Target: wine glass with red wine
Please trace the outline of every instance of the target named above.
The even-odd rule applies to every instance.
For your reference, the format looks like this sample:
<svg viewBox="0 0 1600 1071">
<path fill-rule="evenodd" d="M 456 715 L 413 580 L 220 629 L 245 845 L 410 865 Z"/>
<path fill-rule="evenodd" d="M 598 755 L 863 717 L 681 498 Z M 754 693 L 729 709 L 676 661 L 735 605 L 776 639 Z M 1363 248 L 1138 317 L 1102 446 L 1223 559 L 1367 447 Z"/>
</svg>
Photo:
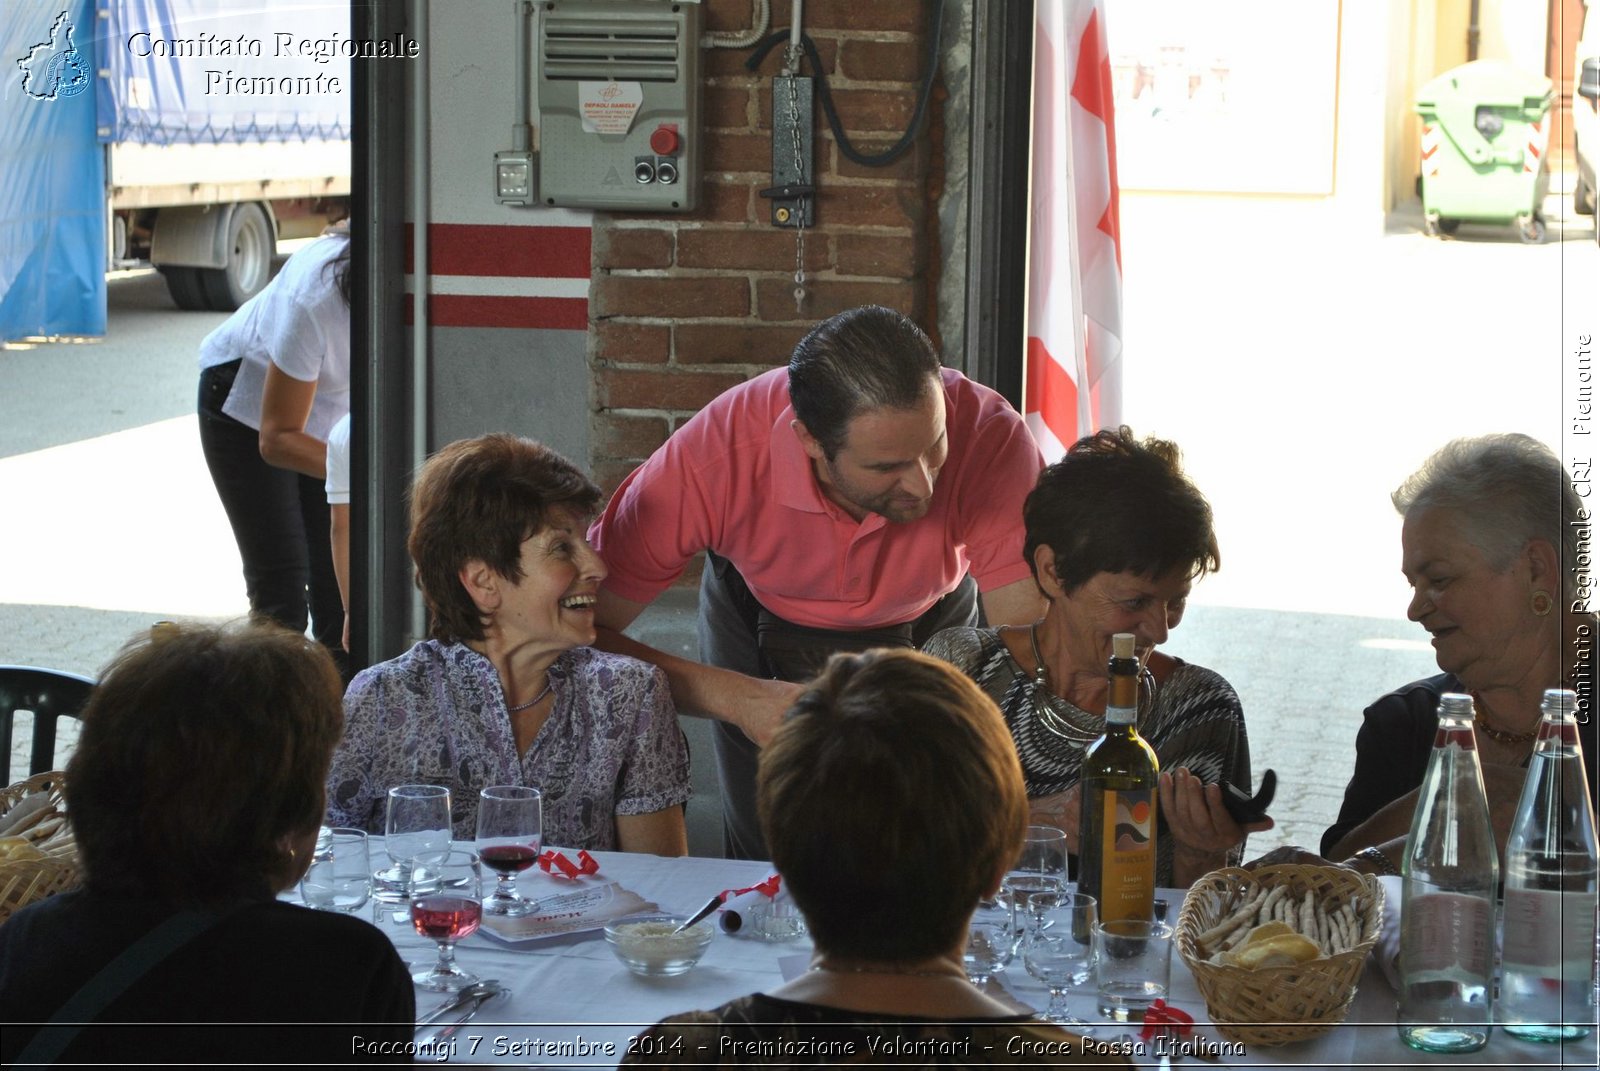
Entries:
<svg viewBox="0 0 1600 1071">
<path fill-rule="evenodd" d="M 516 875 L 532 866 L 540 855 L 542 839 L 542 792 L 536 787 L 501 785 L 481 789 L 478 809 L 476 847 L 483 864 L 498 875 L 499 880 L 494 892 L 482 902 L 484 913 L 508 917 L 524 916 L 535 910 L 536 902 L 520 895 L 516 888 Z"/>
<path fill-rule="evenodd" d="M 412 979 L 418 987 L 433 991 L 454 992 L 479 981 L 479 977 L 462 969 L 455 963 L 454 944 L 477 931 L 481 920 L 482 870 L 477 852 L 459 850 L 422 854 L 412 860 L 412 870 L 436 875 L 439 882 L 415 886 L 410 903 L 411 920 L 417 934 L 437 941 L 439 957 L 434 964 L 412 963 Z"/>
</svg>

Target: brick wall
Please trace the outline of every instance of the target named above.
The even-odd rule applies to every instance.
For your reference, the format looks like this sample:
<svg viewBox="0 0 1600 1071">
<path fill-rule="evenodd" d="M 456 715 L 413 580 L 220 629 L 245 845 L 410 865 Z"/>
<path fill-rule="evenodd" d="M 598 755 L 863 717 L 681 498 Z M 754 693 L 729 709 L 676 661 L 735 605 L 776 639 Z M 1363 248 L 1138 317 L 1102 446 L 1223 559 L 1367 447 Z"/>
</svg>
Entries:
<svg viewBox="0 0 1600 1071">
<path fill-rule="evenodd" d="M 911 150 L 886 168 L 853 164 L 841 154 L 817 102 L 814 166 L 819 186 L 818 226 L 805 232 L 808 298 L 799 312 L 794 301 L 795 231 L 771 226 L 769 203 L 756 193 L 771 184 L 771 78 L 782 68 L 781 46 L 753 73 L 743 67 L 750 50 L 711 49 L 704 54 L 705 173 L 699 210 L 689 215 L 594 215 L 589 346 L 593 388 L 591 471 L 607 493 L 681 423 L 723 390 L 786 361 L 794 344 L 815 322 L 848 307 L 875 302 L 906 312 L 933 334 L 939 257 L 935 207 L 941 181 L 939 88 L 924 129 Z M 809 0 L 804 6 L 804 29 L 815 41 L 844 128 L 859 152 L 878 153 L 899 138 L 913 112 L 924 60 L 929 0 Z M 736 32 L 750 26 L 750 0 L 706 0 L 706 31 Z M 788 0 L 773 0 L 772 31 L 788 28 Z"/>
</svg>

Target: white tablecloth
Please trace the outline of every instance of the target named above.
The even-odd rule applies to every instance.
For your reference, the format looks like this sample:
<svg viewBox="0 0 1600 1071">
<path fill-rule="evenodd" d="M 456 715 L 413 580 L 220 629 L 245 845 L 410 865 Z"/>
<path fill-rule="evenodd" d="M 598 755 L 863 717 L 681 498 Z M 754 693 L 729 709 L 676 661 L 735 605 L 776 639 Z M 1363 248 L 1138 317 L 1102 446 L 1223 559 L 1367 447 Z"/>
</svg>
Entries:
<svg viewBox="0 0 1600 1071">
<path fill-rule="evenodd" d="M 458 1032 L 447 1062 L 488 1061 L 525 1065 L 614 1066 L 638 1030 L 672 1013 L 713 1007 L 743 994 L 773 989 L 784 981 L 780 960 L 810 954 L 809 942 L 773 943 L 718 934 L 695 969 L 676 978 L 640 978 L 616 961 L 599 931 L 512 948 L 481 931 L 458 944 L 457 961 L 465 969 L 509 985 L 510 993 L 486 1004 L 474 1020 Z M 1485 1050 L 1459 1057 L 1432 1057 L 1404 1047 L 1394 1026 L 1394 992 L 1378 971 L 1368 970 L 1347 1023 L 1312 1041 L 1274 1047 L 1252 1046 L 1223 1057 L 1218 1067 L 1401 1067 L 1459 1065 L 1538 1067 L 1596 1067 L 1596 1037 L 1558 1046 L 1519 1041 L 1497 1030 Z M 601 872 L 580 882 L 615 881 L 671 913 L 691 913 L 722 889 L 753 885 L 772 873 L 768 863 L 697 858 L 668 859 L 622 853 L 595 853 Z M 1220 1043 L 1224 1039 L 1207 1021 L 1205 1006 L 1188 971 L 1175 953 L 1169 1002 L 1194 1016 L 1198 1036 Z M 378 922 L 408 962 L 432 961 L 435 946 L 384 910 Z M 1016 962 L 1000 977 L 1004 989 L 1020 1004 L 1042 1009 L 1048 995 Z M 535 870 L 518 877 L 530 896 L 572 890 L 574 883 Z M 1139 1024 L 1107 1024 L 1088 1031 L 1106 1042 L 1139 1033 Z M 1097 1020 L 1092 989 L 1068 999 L 1074 1011 L 1086 1019 Z M 419 1016 L 439 1006 L 443 997 L 418 991 Z M 1137 1064 L 1154 1067 L 1157 1055 L 1149 1046 L 1134 1056 Z M 1174 918 L 1183 893 L 1166 890 Z M 418 1033 L 418 1041 L 425 1044 L 433 1032 L 431 1027 Z M 1190 1058 L 1182 1063 L 1194 1070 L 1208 1065 Z M 432 1059 L 425 1049 L 417 1060 Z"/>
</svg>

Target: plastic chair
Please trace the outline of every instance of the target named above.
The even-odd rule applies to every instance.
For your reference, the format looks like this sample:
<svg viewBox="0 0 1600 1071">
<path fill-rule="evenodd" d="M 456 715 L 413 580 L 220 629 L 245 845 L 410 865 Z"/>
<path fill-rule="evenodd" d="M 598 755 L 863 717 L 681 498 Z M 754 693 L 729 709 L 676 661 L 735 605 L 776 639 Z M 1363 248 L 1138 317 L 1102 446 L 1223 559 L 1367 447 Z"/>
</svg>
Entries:
<svg viewBox="0 0 1600 1071">
<path fill-rule="evenodd" d="M 10 755 L 16 713 L 20 710 L 31 711 L 34 719 L 29 764 L 29 776 L 53 769 L 57 724 L 61 717 L 78 718 L 95 685 L 95 681 L 77 674 L 28 666 L 0 665 L 0 719 L 6 754 Z"/>
</svg>

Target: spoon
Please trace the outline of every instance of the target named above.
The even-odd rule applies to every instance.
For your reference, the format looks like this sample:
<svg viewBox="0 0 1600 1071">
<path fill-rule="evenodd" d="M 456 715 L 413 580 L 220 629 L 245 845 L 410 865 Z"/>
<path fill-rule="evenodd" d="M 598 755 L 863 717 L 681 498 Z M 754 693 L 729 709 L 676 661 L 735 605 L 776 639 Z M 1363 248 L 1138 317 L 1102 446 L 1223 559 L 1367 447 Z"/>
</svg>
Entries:
<svg viewBox="0 0 1600 1071">
<path fill-rule="evenodd" d="M 705 905 L 672 931 L 673 935 L 681 933 L 704 919 L 708 916 L 722 904 L 722 896 L 719 894 L 712 897 Z"/>
</svg>

